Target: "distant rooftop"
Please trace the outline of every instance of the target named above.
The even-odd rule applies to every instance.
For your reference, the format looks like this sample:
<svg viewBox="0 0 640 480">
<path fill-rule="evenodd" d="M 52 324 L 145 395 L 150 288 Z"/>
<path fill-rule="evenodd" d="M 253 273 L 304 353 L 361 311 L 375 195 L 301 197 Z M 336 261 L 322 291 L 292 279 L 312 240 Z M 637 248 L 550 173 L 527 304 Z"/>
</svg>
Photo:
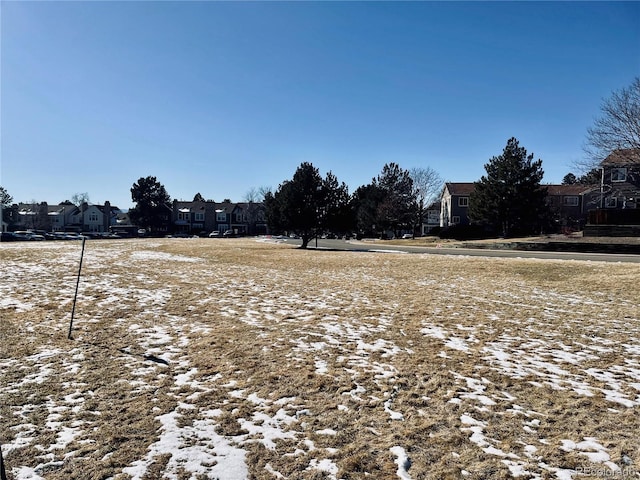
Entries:
<svg viewBox="0 0 640 480">
<path fill-rule="evenodd" d="M 630 149 L 622 149 L 614 150 L 602 163 L 602 165 L 619 165 L 640 164 L 640 149 L 636 148 L 632 148 Z"/>
</svg>

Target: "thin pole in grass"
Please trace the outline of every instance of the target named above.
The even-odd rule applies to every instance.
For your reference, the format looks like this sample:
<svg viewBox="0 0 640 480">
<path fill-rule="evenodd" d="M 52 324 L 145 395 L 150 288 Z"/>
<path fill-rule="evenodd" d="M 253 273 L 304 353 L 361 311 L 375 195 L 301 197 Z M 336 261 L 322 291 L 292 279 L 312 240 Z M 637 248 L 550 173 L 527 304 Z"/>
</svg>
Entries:
<svg viewBox="0 0 640 480">
<path fill-rule="evenodd" d="M 2 449 L 0 444 L 0 480 L 7 480 L 7 478 L 5 470 L 4 461 L 2 455 Z"/>
<path fill-rule="evenodd" d="M 71 339 L 72 328 L 75 311 L 77 297 L 80 278 L 83 258 L 86 238 L 82 238 L 82 247 L 80 259 L 78 272 L 75 292 L 73 302 L 71 317 L 68 334 L 68 339 Z"/>
</svg>

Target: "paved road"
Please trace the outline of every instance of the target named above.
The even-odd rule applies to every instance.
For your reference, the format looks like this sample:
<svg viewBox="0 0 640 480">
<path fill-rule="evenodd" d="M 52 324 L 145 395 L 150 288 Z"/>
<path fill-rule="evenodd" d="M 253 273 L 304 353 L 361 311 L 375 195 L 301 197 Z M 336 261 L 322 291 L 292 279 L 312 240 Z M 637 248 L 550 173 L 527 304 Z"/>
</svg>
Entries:
<svg viewBox="0 0 640 480">
<path fill-rule="evenodd" d="M 443 247 L 439 248 L 431 247 L 392 245 L 363 241 L 352 241 L 321 239 L 318 242 L 318 248 L 338 250 L 380 252 L 389 252 L 414 253 L 444 255 L 458 255 L 507 258 L 527 258 L 596 261 L 634 263 L 640 263 L 640 255 L 626 254 L 563 252 L 530 251 L 512 250 L 501 250 L 466 248 L 452 248 Z M 299 245 L 301 240 L 287 239 L 287 243 Z M 309 249 L 315 248 L 315 240 L 309 243 Z"/>
</svg>

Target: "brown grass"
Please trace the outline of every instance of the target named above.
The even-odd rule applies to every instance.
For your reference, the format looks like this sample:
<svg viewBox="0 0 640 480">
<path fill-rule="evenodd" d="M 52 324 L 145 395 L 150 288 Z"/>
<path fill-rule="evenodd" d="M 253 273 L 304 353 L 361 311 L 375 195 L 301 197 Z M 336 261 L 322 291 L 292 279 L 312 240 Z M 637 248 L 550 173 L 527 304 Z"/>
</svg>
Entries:
<svg viewBox="0 0 640 480">
<path fill-rule="evenodd" d="M 5 458 L 11 474 L 16 467 L 42 468 L 35 472 L 49 479 L 129 477 L 121 471 L 144 458 L 164 433 L 160 416 L 175 413 L 183 447 L 201 448 L 215 458 L 215 441 L 200 436 L 198 426 L 208 421 L 215 433 L 245 451 L 249 478 L 272 479 L 277 471 L 286 478 L 395 478 L 397 466 L 389 448 L 402 445 L 412 462 L 408 472 L 415 479 L 480 478 L 512 478 L 504 459 L 517 462 L 533 476 L 553 479 L 555 469 L 603 468 L 578 451 L 561 450 L 563 440 L 597 439 L 618 466 L 625 455 L 640 472 L 640 391 L 640 332 L 637 294 L 640 266 L 629 264 L 311 251 L 249 240 L 164 240 L 88 242 L 72 342 L 66 338 L 80 247 L 72 243 L 0 247 L 5 270 L 0 292 L 7 300 L 0 305 L 0 443 L 13 446 Z M 145 478 L 209 478 L 186 463 L 171 466 L 178 453 L 159 452 L 149 460 Z M 466 416 L 478 422 L 485 445 L 476 444 Z M 63 448 L 54 448 L 65 428 L 78 432 Z M 615 390 L 634 405 L 624 406 L 606 391 Z M 337 474 L 317 468 L 322 460 L 330 460 Z M 502 451 L 507 457 L 485 451 L 487 446 Z M 206 459 L 212 469 L 224 459 Z M 282 434 L 268 443 L 273 428 Z"/>
</svg>

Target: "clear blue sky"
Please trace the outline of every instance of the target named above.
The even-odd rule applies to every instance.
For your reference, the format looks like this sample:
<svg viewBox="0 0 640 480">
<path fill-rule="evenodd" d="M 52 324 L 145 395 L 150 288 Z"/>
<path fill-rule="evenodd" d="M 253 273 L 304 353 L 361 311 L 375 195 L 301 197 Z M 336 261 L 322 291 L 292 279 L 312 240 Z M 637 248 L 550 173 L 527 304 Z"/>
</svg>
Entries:
<svg viewBox="0 0 640 480">
<path fill-rule="evenodd" d="M 395 162 L 405 169 L 430 166 L 448 181 L 478 181 L 489 158 L 500 154 L 511 136 L 543 162 L 546 183 L 559 183 L 582 153 L 586 130 L 599 113 L 601 102 L 614 90 L 628 86 L 640 72 L 640 2 L 128 2 L 1 2 L 1 183 L 16 202 L 44 201 L 58 203 L 86 191 L 92 203 L 102 204 L 106 200 L 122 208 L 132 207 L 130 188 L 140 177 L 156 176 L 172 198 L 191 200 L 198 191 L 207 199 L 241 201 L 251 187 L 271 186 L 274 190 L 304 161 L 312 162 L 323 175 L 330 170 L 353 191 L 379 174 L 385 163 Z"/>
</svg>

